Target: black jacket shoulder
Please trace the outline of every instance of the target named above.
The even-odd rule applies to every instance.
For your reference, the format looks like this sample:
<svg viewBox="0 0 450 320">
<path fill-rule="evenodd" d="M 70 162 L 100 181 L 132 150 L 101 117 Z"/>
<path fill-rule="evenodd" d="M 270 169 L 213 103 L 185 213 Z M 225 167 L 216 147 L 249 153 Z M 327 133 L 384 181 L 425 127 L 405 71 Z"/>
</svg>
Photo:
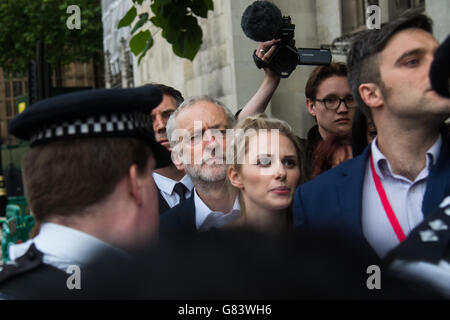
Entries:
<svg viewBox="0 0 450 320">
<path fill-rule="evenodd" d="M 32 244 L 25 254 L 14 261 L 13 263 L 4 265 L 0 272 L 0 297 L 7 299 L 49 299 L 62 298 L 69 293 L 67 287 L 66 282 L 69 275 L 63 271 L 47 264 L 43 263 L 43 254 Z"/>
</svg>

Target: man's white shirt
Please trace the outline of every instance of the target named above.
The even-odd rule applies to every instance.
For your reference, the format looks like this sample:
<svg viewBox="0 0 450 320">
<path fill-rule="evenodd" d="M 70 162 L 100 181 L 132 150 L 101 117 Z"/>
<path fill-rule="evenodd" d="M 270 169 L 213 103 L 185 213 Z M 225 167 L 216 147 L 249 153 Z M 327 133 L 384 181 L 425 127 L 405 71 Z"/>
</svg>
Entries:
<svg viewBox="0 0 450 320">
<path fill-rule="evenodd" d="M 193 188 L 194 187 L 192 181 L 188 175 L 186 175 L 179 181 L 177 181 L 161 175 L 153 171 L 153 177 L 156 185 L 160 192 L 162 196 L 169 206 L 171 208 L 175 206 L 180 203 L 180 197 L 174 190 L 175 185 L 180 181 L 187 189 L 185 195 L 186 200 L 191 196 Z"/>
<path fill-rule="evenodd" d="M 236 197 L 234 204 L 230 212 L 226 213 L 211 210 L 200 198 L 194 188 L 195 217 L 196 221 L 196 227 L 198 231 L 206 231 L 213 227 L 219 228 L 238 219 L 241 215 L 238 197 Z"/>
<path fill-rule="evenodd" d="M 389 162 L 381 152 L 377 146 L 377 137 L 371 142 L 371 153 L 373 158 L 375 170 L 380 179 L 390 204 L 406 237 L 423 219 L 422 204 L 427 184 L 427 179 L 430 171 L 433 166 L 437 162 L 442 144 L 442 137 L 440 136 L 430 149 L 426 152 L 426 163 L 425 167 L 419 174 L 413 182 L 400 175 L 393 173 Z M 362 196 L 362 217 L 361 217 L 363 233 L 369 243 L 382 259 L 389 251 L 400 243 L 387 216 L 381 201 L 374 182 L 369 159 L 366 165 Z"/>
<path fill-rule="evenodd" d="M 35 237 L 23 243 L 10 246 L 9 251 L 9 256 L 12 261 L 26 253 L 30 246 L 34 243 L 37 250 L 43 253 L 43 262 L 66 272 L 69 266 L 75 265 L 81 268 L 89 263 L 96 257 L 99 252 L 105 253 L 109 253 L 123 257 L 129 256 L 126 252 L 107 243 L 95 237 L 88 234 L 62 225 L 51 223 L 43 223 L 40 228 L 39 234 Z"/>
</svg>

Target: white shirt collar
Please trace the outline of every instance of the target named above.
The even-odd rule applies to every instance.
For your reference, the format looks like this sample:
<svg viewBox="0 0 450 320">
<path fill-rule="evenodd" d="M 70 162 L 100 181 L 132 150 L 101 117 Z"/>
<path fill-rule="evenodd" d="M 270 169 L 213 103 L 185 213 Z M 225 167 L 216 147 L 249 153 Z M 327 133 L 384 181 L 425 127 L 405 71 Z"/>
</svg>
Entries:
<svg viewBox="0 0 450 320">
<path fill-rule="evenodd" d="M 383 176 L 387 173 L 392 176 L 396 176 L 393 172 L 390 164 L 386 157 L 382 153 L 379 149 L 377 145 L 377 137 L 375 137 L 371 144 L 371 152 L 375 166 L 375 170 L 379 176 Z M 427 156 L 426 161 L 426 171 L 431 170 L 431 167 L 436 164 L 437 160 L 439 156 L 442 143 L 442 138 L 440 134 L 435 143 L 430 147 L 426 153 Z"/>
<path fill-rule="evenodd" d="M 224 220 L 222 221 L 218 221 L 218 225 L 215 226 L 224 225 L 240 217 L 240 208 L 238 198 L 237 196 L 230 212 L 226 213 L 214 211 L 209 208 L 201 199 L 198 195 L 195 189 L 194 190 L 195 216 L 196 222 L 196 226 L 197 230 L 204 231 L 208 229 L 212 226 L 203 226 L 206 219 L 210 216 L 216 216 L 211 219 L 218 220 Z"/>
<path fill-rule="evenodd" d="M 172 194 L 176 183 L 180 182 L 184 184 L 188 190 L 192 190 L 194 186 L 193 185 L 192 181 L 188 175 L 186 175 L 179 181 L 174 180 L 170 178 L 163 176 L 155 172 L 153 172 L 153 177 L 158 188 L 159 189 L 164 192 L 170 195 Z"/>
<path fill-rule="evenodd" d="M 118 248 L 114 247 L 107 243 L 91 235 L 65 226 L 53 223 L 43 223 L 40 228 L 39 234 L 35 237 L 22 244 L 11 246 L 9 250 L 10 258 L 13 260 L 23 255 L 34 242 L 36 248 L 44 254 L 43 262 L 54 266 L 64 271 L 71 265 L 85 266 L 100 252 L 107 252 L 125 257 L 129 255 Z"/>
<path fill-rule="evenodd" d="M 186 186 L 188 190 L 193 190 L 194 186 L 192 181 L 190 177 L 186 174 L 180 181 L 182 183 Z"/>
</svg>

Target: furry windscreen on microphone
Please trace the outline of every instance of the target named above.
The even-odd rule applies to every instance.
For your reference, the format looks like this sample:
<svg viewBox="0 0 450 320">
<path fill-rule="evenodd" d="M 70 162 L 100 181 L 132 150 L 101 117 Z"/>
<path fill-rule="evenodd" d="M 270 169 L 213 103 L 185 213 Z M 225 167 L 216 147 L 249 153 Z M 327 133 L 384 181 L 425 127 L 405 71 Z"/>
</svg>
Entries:
<svg viewBox="0 0 450 320">
<path fill-rule="evenodd" d="M 436 53 L 432 64 L 430 70 L 430 78 L 432 89 L 440 95 L 445 97 L 450 98 L 450 36 L 448 36 L 446 40 L 440 45 Z"/>
<path fill-rule="evenodd" d="M 253 4 L 246 8 L 242 16 L 241 22 L 241 26 L 246 36 L 255 41 L 262 42 L 274 39 L 282 23 L 282 14 L 278 7 L 272 3 L 267 1 L 255 1 Z"/>
</svg>

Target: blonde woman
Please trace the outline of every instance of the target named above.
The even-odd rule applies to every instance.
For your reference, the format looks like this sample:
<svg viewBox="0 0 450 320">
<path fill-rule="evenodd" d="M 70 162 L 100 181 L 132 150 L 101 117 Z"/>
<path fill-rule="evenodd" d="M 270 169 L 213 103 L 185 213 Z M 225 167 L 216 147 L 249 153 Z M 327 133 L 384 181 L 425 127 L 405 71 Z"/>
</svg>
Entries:
<svg viewBox="0 0 450 320">
<path fill-rule="evenodd" d="M 277 119 L 269 118 L 263 114 L 245 118 L 235 126 L 233 139 L 229 151 L 227 160 L 232 163 L 228 165 L 227 176 L 230 184 L 235 190 L 239 198 L 241 209 L 241 217 L 229 226 L 245 226 L 259 230 L 277 233 L 292 229 L 292 212 L 291 207 L 294 193 L 301 179 L 301 149 L 298 140 L 287 123 Z"/>
</svg>

